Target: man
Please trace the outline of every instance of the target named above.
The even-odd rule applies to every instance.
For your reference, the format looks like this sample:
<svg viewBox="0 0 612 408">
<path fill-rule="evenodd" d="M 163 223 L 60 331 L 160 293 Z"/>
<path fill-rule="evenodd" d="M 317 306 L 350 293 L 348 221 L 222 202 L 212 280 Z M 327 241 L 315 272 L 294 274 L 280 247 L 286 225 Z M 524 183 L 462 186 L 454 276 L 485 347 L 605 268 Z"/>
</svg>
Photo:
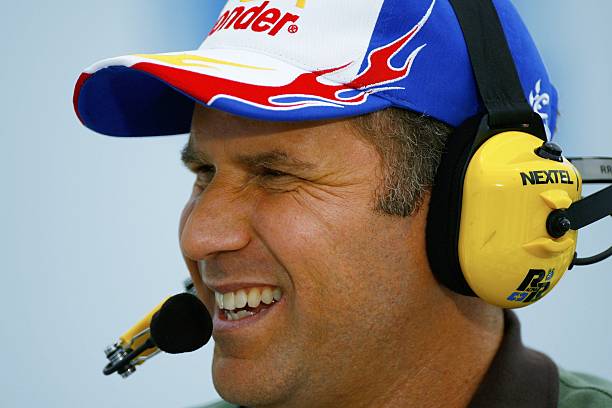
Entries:
<svg viewBox="0 0 612 408">
<path fill-rule="evenodd" d="M 482 110 L 462 33 L 451 5 L 446 0 L 274 1 L 230 0 L 200 50 L 186 53 L 130 56 L 101 62 L 88 69 L 76 85 L 75 106 L 81 120 L 95 131 L 120 136 L 160 135 L 192 132 L 182 158 L 196 176 L 193 192 L 181 217 L 179 233 L 182 252 L 200 297 L 213 316 L 215 347 L 212 373 L 216 389 L 226 401 L 213 406 L 292 407 L 612 407 L 612 388 L 607 382 L 562 371 L 546 355 L 522 347 L 516 316 L 477 298 L 458 295 L 439 283 L 432 273 L 426 247 L 427 214 L 434 177 L 452 129 Z M 555 128 L 557 96 L 528 33 L 509 1 L 495 2 L 503 26 L 526 94 L 548 95 L 532 106 L 550 130 Z"/>
</svg>

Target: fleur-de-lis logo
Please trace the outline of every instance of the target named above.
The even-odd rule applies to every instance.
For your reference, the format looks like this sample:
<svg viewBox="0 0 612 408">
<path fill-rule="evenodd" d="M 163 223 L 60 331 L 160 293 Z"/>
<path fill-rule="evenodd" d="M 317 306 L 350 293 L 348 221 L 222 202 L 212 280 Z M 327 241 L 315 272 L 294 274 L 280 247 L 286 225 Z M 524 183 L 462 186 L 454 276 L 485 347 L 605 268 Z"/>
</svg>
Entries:
<svg viewBox="0 0 612 408">
<path fill-rule="evenodd" d="M 535 89 L 530 92 L 529 98 L 529 102 L 534 112 L 538 113 L 542 118 L 546 125 L 548 124 L 549 115 L 543 110 L 550 104 L 551 100 L 549 93 L 541 93 L 541 84 L 542 80 L 538 80 L 535 85 Z"/>
<path fill-rule="evenodd" d="M 542 93 L 542 81 L 541 79 L 536 82 L 534 89 L 530 92 L 529 97 L 529 102 L 534 112 L 541 116 L 544 123 L 548 138 L 551 139 L 552 137 L 551 131 L 549 125 L 549 114 L 544 111 L 551 101 L 550 94 L 546 92 Z"/>
</svg>

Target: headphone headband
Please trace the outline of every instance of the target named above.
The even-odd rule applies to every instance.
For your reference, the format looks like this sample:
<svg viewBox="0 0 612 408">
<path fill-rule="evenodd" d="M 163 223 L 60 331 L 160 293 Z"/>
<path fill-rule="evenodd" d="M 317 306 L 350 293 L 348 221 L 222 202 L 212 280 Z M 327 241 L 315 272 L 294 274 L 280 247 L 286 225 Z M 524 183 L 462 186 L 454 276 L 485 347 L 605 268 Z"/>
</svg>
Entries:
<svg viewBox="0 0 612 408">
<path fill-rule="evenodd" d="M 513 58 L 500 20 L 496 10 L 491 0 L 449 0 L 454 10 L 461 27 L 468 50 L 479 93 L 488 116 L 487 120 L 488 126 L 492 129 L 506 129 L 520 127 L 545 141 L 547 140 L 545 128 L 539 115 L 535 115 L 524 94 Z"/>
</svg>

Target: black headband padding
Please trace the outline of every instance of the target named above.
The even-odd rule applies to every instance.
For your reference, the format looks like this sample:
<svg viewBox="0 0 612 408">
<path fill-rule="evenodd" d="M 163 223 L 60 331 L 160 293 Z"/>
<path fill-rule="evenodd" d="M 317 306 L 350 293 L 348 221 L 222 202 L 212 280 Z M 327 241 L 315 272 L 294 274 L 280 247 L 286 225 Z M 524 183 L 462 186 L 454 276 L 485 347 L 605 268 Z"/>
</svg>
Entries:
<svg viewBox="0 0 612 408">
<path fill-rule="evenodd" d="M 452 134 L 447 141 L 435 179 L 429 206 L 426 234 L 427 253 L 432 271 L 440 283 L 457 293 L 469 296 L 475 296 L 464 277 L 459 260 L 458 247 L 463 185 L 465 172 L 471 155 L 474 136 L 478 131 L 482 117 L 479 115 L 467 121 Z"/>
<path fill-rule="evenodd" d="M 532 108 L 527 102 L 505 34 L 492 0 L 450 0 L 461 27 L 468 50 L 479 93 L 486 111 L 489 115 L 488 124 L 492 129 L 514 127 L 520 124 L 531 124 L 534 119 Z M 536 118 L 535 128 L 530 131 L 542 132 L 538 137 L 546 137 L 541 118 Z"/>
</svg>

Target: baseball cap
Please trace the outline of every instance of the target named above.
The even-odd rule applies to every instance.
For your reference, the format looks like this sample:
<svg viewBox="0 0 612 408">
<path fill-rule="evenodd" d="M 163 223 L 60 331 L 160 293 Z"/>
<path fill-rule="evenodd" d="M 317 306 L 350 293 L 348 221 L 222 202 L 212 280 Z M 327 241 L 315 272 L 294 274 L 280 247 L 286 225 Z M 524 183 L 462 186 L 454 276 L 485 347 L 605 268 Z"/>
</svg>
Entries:
<svg viewBox="0 0 612 408">
<path fill-rule="evenodd" d="M 462 32 L 452 7 L 447 0 L 229 0 L 207 37 L 197 50 L 157 54 L 135 54 L 102 60 L 87 68 L 78 79 L 74 92 L 74 108 L 82 124 L 99 133 L 115 136 L 144 136 L 189 133 L 195 103 L 245 117 L 275 121 L 299 121 L 350 117 L 392 107 L 408 109 L 456 126 L 483 110 Z M 548 129 L 555 129 L 558 98 L 535 44 L 516 10 L 509 0 L 494 0 L 526 98 L 532 107 L 543 119 Z"/>
</svg>

